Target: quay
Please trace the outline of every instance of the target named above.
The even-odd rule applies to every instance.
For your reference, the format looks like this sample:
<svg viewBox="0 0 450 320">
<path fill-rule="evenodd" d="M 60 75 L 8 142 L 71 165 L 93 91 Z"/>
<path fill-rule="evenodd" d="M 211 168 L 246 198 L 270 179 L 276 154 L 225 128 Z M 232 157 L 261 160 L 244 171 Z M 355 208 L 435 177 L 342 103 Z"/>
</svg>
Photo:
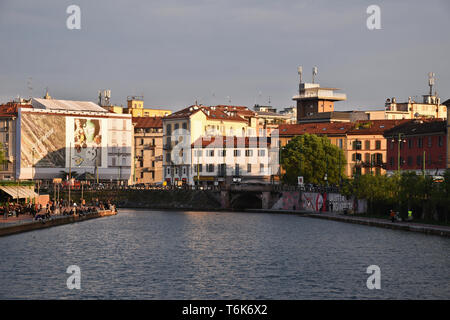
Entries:
<svg viewBox="0 0 450 320">
<path fill-rule="evenodd" d="M 75 215 L 65 216 L 55 215 L 51 216 L 51 218 L 43 220 L 37 220 L 27 219 L 15 221 L 19 223 L 6 223 L 8 224 L 0 227 L 0 237 L 24 232 L 36 230 L 67 224 L 79 222 L 97 218 L 116 215 L 118 211 L 114 210 L 98 210 L 98 211 L 89 213 L 82 215 Z"/>
<path fill-rule="evenodd" d="M 249 209 L 248 212 L 278 213 L 287 214 L 298 214 L 307 217 L 330 220 L 372 226 L 392 229 L 399 230 L 416 232 L 447 237 L 450 237 L 450 227 L 444 226 L 417 223 L 413 222 L 403 221 L 392 222 L 384 219 L 356 216 L 346 214 L 330 212 L 314 212 L 303 210 L 277 210 L 269 209 L 265 210 Z"/>
</svg>

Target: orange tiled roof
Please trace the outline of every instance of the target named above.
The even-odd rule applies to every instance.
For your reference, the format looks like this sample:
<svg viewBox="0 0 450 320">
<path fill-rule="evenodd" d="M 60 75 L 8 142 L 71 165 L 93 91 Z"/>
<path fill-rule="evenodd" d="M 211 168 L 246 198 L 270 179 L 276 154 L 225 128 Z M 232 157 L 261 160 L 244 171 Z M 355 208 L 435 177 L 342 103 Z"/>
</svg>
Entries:
<svg viewBox="0 0 450 320">
<path fill-rule="evenodd" d="M 308 133 L 308 134 L 325 135 L 344 135 L 353 128 L 354 124 L 345 122 L 347 123 L 315 123 L 293 124 L 285 124 L 279 125 L 279 136 L 291 136 L 300 135 Z"/>
<path fill-rule="evenodd" d="M 163 126 L 162 121 L 162 117 L 132 117 L 132 122 L 135 128 L 162 128 Z"/>
</svg>

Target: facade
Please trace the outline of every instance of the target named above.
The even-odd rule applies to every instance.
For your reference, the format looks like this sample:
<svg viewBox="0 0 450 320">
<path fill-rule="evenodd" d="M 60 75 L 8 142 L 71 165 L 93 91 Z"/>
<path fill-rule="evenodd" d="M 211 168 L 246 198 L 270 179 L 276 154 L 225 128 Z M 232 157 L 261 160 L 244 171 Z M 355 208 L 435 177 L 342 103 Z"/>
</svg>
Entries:
<svg viewBox="0 0 450 320">
<path fill-rule="evenodd" d="M 443 103 L 447 108 L 447 153 L 446 157 L 447 161 L 447 166 L 446 164 L 447 169 L 450 169 L 450 109 L 450 98 Z"/>
<path fill-rule="evenodd" d="M 128 96 L 127 99 L 127 108 L 124 108 L 123 113 L 130 114 L 134 117 L 163 117 L 171 114 L 173 112 L 167 109 L 151 108 L 144 108 L 144 101 L 143 96 Z"/>
<path fill-rule="evenodd" d="M 342 101 L 346 100 L 346 94 L 336 93 L 337 88 L 321 88 L 319 83 L 302 83 L 300 79 L 299 90 L 299 94 L 291 98 L 296 101 L 297 115 L 297 122 L 299 122 L 306 118 L 325 112 L 334 112 L 334 103 L 337 101 Z"/>
<path fill-rule="evenodd" d="M 118 115 L 108 112 L 93 102 L 81 101 L 56 100 L 49 97 L 45 99 L 31 99 L 31 105 L 18 107 L 7 115 L 13 121 L 8 124 L 9 128 L 14 128 L 13 137 L 9 136 L 9 158 L 13 163 L 14 179 L 29 179 L 50 180 L 54 178 L 61 177 L 70 171 L 74 174 L 82 176 L 87 180 L 112 181 L 126 183 L 131 176 L 131 138 L 132 134 L 131 117 L 127 115 Z M 7 110 L 7 106 L 2 106 L 1 110 Z"/>
<path fill-rule="evenodd" d="M 292 124 L 297 123 L 297 108 L 295 107 L 287 107 L 280 111 L 280 114 L 284 115 L 288 117 L 288 120 L 285 122 L 288 124 Z"/>
<path fill-rule="evenodd" d="M 385 172 L 387 155 L 386 140 L 383 134 L 386 130 L 390 129 L 401 123 L 401 121 L 377 120 L 373 121 L 366 121 L 325 123 L 309 123 L 290 125 L 283 125 L 279 127 L 279 132 L 280 146 L 284 147 L 293 137 L 307 133 L 326 136 L 332 144 L 343 150 L 345 158 L 345 172 L 346 176 L 351 177 L 362 174 L 384 174 Z"/>
<path fill-rule="evenodd" d="M 246 107 L 240 106 L 227 106 L 223 105 L 206 107 L 202 105 L 196 105 L 181 110 L 163 118 L 163 129 L 164 135 L 163 139 L 164 159 L 163 165 L 164 171 L 164 181 L 169 184 L 179 183 L 192 184 L 192 169 L 191 165 L 192 161 L 190 149 L 184 152 L 181 148 L 188 149 L 200 138 L 211 137 L 257 137 L 260 130 L 264 134 L 264 128 L 260 128 L 258 119 L 256 113 Z"/>
<path fill-rule="evenodd" d="M 387 167 L 387 173 L 390 175 L 398 171 L 414 171 L 418 174 L 435 175 L 442 175 L 447 167 L 446 163 L 447 147 L 448 143 L 447 138 L 447 121 L 443 120 L 430 120 L 412 120 L 395 127 L 384 134 L 389 144 L 387 155 L 388 160 Z"/>
<path fill-rule="evenodd" d="M 163 132 L 162 117 L 134 117 L 132 121 L 134 129 L 134 153 L 135 155 L 133 179 L 134 183 L 140 183 L 153 184 L 162 183 L 163 179 L 162 175 L 163 173 L 162 159 L 163 145 Z"/>
<path fill-rule="evenodd" d="M 246 137 L 229 137 L 218 136 L 208 138 L 202 137 L 196 140 L 192 145 L 191 155 L 192 159 L 192 163 L 189 173 L 189 177 L 186 182 L 192 185 L 216 185 L 225 186 L 234 183 L 270 183 L 273 173 L 279 168 L 274 168 L 272 165 L 270 138 Z"/>
</svg>

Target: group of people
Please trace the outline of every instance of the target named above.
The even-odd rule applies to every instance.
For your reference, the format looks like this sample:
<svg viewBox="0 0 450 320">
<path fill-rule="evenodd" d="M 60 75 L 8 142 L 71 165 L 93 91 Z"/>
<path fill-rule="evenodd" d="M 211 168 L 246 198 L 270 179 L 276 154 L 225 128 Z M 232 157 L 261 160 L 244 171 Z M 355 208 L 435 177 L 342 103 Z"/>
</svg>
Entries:
<svg viewBox="0 0 450 320">
<path fill-rule="evenodd" d="M 11 201 L 6 202 L 2 205 L 0 205 L 0 215 L 3 215 L 3 219 L 8 219 L 9 216 L 18 217 L 21 215 L 30 215 L 34 220 L 47 219 L 54 215 L 84 215 L 97 212 L 99 210 L 115 210 L 115 207 L 109 199 L 105 204 L 97 199 L 87 206 L 85 200 L 81 199 L 79 206 L 76 202 L 63 200 L 59 202 L 50 201 L 46 204 L 20 203 L 15 203 Z"/>
<path fill-rule="evenodd" d="M 402 221 L 402 219 L 399 215 L 399 213 L 394 211 L 391 208 L 389 215 L 392 222 L 398 221 Z M 407 221 L 411 221 L 413 220 L 412 211 L 413 210 L 408 209 L 408 212 Z"/>
</svg>

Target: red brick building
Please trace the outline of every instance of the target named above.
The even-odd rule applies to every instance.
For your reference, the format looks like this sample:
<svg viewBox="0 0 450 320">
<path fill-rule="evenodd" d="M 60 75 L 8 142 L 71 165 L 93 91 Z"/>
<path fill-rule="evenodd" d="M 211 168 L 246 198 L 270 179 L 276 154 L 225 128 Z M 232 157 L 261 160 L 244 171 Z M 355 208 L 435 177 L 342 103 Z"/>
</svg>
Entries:
<svg viewBox="0 0 450 320">
<path fill-rule="evenodd" d="M 446 168 L 447 136 L 447 121 L 440 119 L 434 120 L 412 120 L 395 127 L 385 132 L 384 135 L 388 142 L 387 155 L 387 174 L 393 174 L 396 170 L 409 171 L 415 171 L 419 174 L 422 174 L 424 169 L 427 175 L 442 175 Z"/>
</svg>

